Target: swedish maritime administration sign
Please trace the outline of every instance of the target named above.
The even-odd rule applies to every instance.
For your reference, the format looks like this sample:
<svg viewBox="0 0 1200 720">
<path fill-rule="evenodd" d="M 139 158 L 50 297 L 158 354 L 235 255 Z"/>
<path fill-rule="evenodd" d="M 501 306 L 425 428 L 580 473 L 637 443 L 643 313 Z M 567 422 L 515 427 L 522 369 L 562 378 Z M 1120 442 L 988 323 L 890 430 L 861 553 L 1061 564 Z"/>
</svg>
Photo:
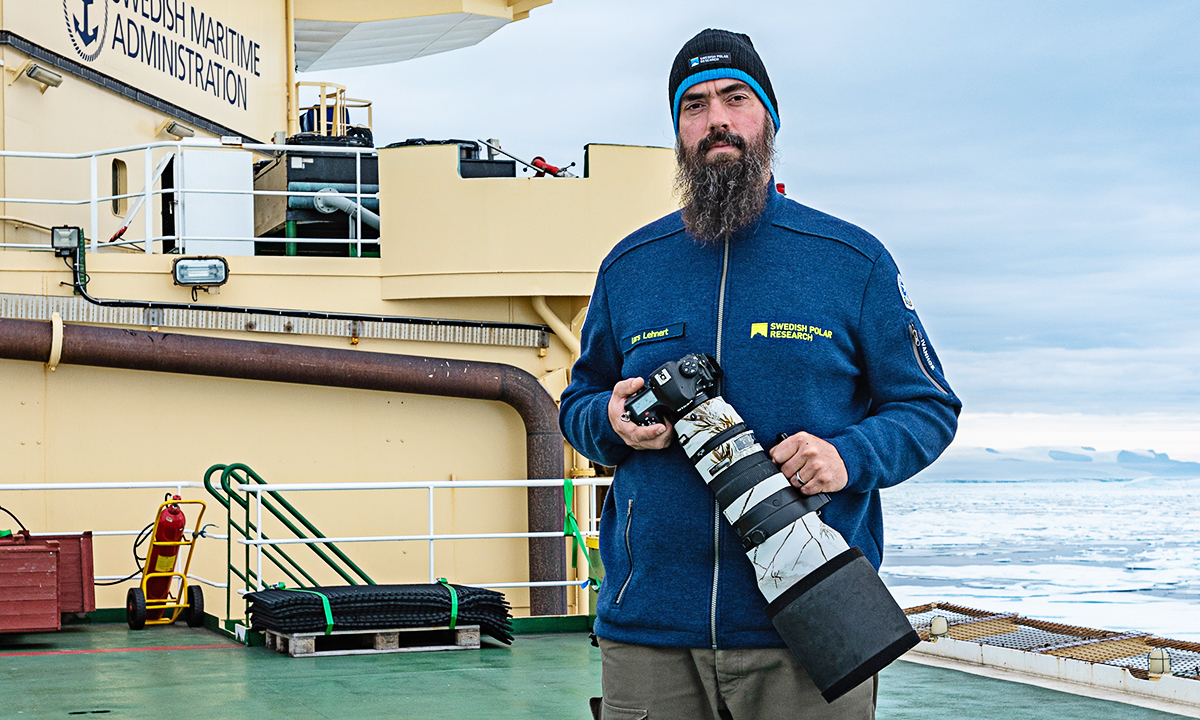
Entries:
<svg viewBox="0 0 1200 720">
<path fill-rule="evenodd" d="M 260 60 L 261 45 L 216 16 L 199 11 L 184 0 L 63 0 L 63 10 L 67 31 L 76 52 L 86 62 L 95 61 L 105 47 L 167 75 L 180 83 L 200 90 L 243 110 L 248 109 L 249 81 L 251 77 L 261 77 Z M 116 8 L 110 25 L 110 4 Z"/>
</svg>

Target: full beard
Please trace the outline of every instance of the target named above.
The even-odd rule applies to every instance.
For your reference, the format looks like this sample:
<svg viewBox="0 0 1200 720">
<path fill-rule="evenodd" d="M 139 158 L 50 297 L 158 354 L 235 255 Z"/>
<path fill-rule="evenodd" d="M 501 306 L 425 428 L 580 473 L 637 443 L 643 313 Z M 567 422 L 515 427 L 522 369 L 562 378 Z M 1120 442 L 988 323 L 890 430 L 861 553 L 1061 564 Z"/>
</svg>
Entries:
<svg viewBox="0 0 1200 720">
<path fill-rule="evenodd" d="M 713 131 L 693 148 L 685 148 L 678 139 L 676 148 L 677 168 L 675 186 L 684 207 L 682 218 L 688 232 L 699 242 L 723 242 L 752 223 L 761 215 L 767 200 L 765 184 L 769 179 L 775 152 L 774 144 L 775 132 L 772 120 L 768 115 L 758 141 L 749 144 L 743 136 L 721 130 Z M 723 152 L 710 161 L 707 157 L 708 150 L 719 141 L 737 148 L 740 152 L 735 158 Z"/>
</svg>

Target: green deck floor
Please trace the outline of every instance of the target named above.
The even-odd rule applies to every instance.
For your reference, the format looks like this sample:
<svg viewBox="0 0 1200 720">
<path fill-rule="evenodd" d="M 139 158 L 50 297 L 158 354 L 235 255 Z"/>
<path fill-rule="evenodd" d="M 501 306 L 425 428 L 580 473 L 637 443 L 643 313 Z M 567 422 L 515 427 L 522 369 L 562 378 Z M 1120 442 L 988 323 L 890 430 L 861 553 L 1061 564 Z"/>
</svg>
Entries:
<svg viewBox="0 0 1200 720">
<path fill-rule="evenodd" d="M 520 635 L 512 647 L 490 645 L 479 651 L 441 652 L 292 659 L 261 647 L 245 648 L 209 631 L 178 626 L 154 627 L 135 632 L 121 624 L 74 625 L 52 634 L 0 635 L 0 718 L 122 717 L 127 718 L 301 720 L 312 718 L 450 718 L 468 720 L 520 718 L 588 720 L 588 697 L 600 693 L 600 655 L 583 634 Z M 878 715 L 879 719 L 1070 720 L 1175 718 L 1180 716 L 899 661 L 882 673 Z"/>
</svg>

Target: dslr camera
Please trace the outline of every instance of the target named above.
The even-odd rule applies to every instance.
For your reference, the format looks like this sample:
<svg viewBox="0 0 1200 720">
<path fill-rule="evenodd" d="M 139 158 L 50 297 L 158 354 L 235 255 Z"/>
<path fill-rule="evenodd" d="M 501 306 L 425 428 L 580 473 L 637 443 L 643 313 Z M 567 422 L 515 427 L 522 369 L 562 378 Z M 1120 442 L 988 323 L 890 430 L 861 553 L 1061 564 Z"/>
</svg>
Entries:
<svg viewBox="0 0 1200 720">
<path fill-rule="evenodd" d="M 660 424 L 665 419 L 674 422 L 685 412 L 709 399 L 707 392 L 714 389 L 722 373 L 714 358 L 704 354 L 689 354 L 677 361 L 667 362 L 655 371 L 643 387 L 627 399 L 623 419 L 641 426 Z"/>
</svg>

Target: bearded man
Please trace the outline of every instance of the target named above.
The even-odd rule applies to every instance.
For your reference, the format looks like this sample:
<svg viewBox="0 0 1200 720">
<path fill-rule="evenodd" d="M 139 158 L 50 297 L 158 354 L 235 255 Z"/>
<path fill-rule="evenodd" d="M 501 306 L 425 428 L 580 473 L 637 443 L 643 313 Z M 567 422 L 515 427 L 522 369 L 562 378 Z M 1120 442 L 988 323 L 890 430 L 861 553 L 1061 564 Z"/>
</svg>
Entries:
<svg viewBox="0 0 1200 720">
<path fill-rule="evenodd" d="M 567 441 L 593 461 L 617 469 L 601 515 L 601 555 L 607 574 L 601 587 L 595 627 L 603 662 L 602 700 L 593 711 L 601 718 L 699 719 L 872 718 L 876 681 L 870 680 L 828 705 L 788 650 L 768 618 L 753 567 L 708 488 L 677 444 L 670 423 L 641 427 L 622 419 L 625 402 L 661 364 L 694 352 L 713 354 L 725 373 L 719 390 L 761 440 L 788 434 L 769 454 L 803 494 L 830 494 L 821 517 L 878 568 L 882 558 L 883 530 L 879 491 L 909 478 L 936 458 L 954 437 L 960 403 L 947 383 L 890 255 L 876 239 L 857 227 L 784 198 L 777 192 L 771 171 L 779 108 L 765 68 L 747 35 L 707 29 L 684 45 L 671 70 L 668 93 L 677 134 L 678 186 L 684 209 L 638 230 L 618 244 L 599 269 L 570 386 L 562 395 L 560 422 Z"/>
</svg>

